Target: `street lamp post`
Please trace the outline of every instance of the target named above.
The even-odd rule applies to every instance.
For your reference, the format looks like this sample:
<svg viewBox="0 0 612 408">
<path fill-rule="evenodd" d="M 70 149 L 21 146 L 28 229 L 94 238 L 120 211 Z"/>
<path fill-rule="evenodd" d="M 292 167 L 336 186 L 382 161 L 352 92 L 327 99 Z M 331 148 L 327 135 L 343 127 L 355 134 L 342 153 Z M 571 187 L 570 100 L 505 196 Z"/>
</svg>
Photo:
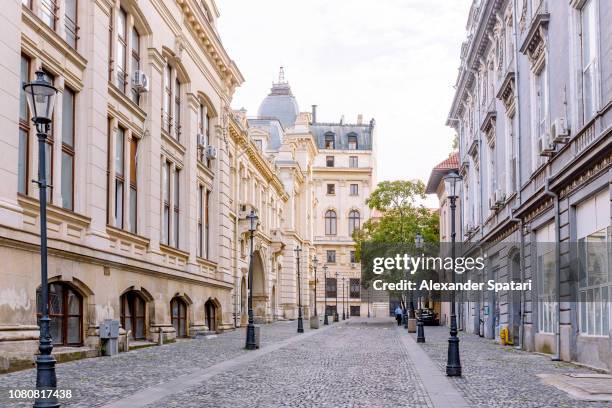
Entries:
<svg viewBox="0 0 612 408">
<path fill-rule="evenodd" d="M 368 289 L 368 312 L 367 317 L 369 318 L 371 317 L 370 312 L 370 299 L 371 295 L 370 290 L 370 286 Z"/>
<path fill-rule="evenodd" d="M 346 309 L 346 313 L 347 319 L 350 319 L 350 302 L 351 304 L 350 297 L 350 279 L 347 279 L 347 283 L 346 301 L 347 305 Z"/>
<path fill-rule="evenodd" d="M 446 370 L 447 376 L 461 376 L 461 369 L 459 347 L 459 340 L 457 336 L 457 324 L 455 310 L 455 289 L 451 293 L 451 317 L 450 332 Z M 451 223 L 451 256 L 453 260 L 453 266 L 455 259 L 455 248 L 456 234 L 455 219 L 456 201 L 459 191 L 461 177 L 456 172 L 452 172 L 444 177 L 446 195 L 450 201 Z M 455 285 L 455 270 L 451 271 L 453 288 Z"/>
<path fill-rule="evenodd" d="M 406 303 L 408 300 L 408 295 L 407 290 L 409 289 L 404 289 L 404 307 L 402 311 L 402 323 L 404 328 L 408 330 L 408 322 L 407 307 Z M 408 279 L 408 273 L 409 273 L 408 269 L 404 269 L 404 277 L 407 282 Z"/>
<path fill-rule="evenodd" d="M 324 302 L 324 325 L 329 325 L 328 319 L 327 302 L 327 273 L 328 267 L 329 266 L 325 265 L 323 266 L 324 274 L 325 285 Z"/>
<path fill-rule="evenodd" d="M 335 273 L 336 281 L 336 302 L 334 316 L 333 322 L 337 322 L 339 321 L 338 306 L 338 292 L 337 288 L 339 273 L 337 272 Z"/>
<path fill-rule="evenodd" d="M 425 343 L 424 324 L 422 318 L 422 310 L 417 319 L 417 343 Z M 421 234 L 417 232 L 415 239 L 415 247 L 420 250 L 423 246 L 423 238 Z M 411 305 L 413 316 L 414 314 L 414 309 L 411 301 Z"/>
<path fill-rule="evenodd" d="M 343 309 L 342 320 L 346 320 L 345 309 L 345 277 L 342 277 L 342 303 Z"/>
<path fill-rule="evenodd" d="M 303 250 L 299 246 L 294 249 L 296 256 L 297 263 L 298 295 L 298 322 L 297 333 L 304 333 L 303 324 L 302 310 L 301 295 L 301 288 L 300 265 L 300 252 Z"/>
<path fill-rule="evenodd" d="M 245 348 L 248 350 L 253 350 L 257 348 L 257 345 L 255 337 L 255 331 L 253 311 L 253 289 L 252 291 L 253 283 L 253 252 L 254 248 L 253 246 L 254 234 L 257 227 L 258 217 L 252 209 L 251 212 L 245 217 L 249 220 L 250 243 L 250 256 L 249 263 L 248 286 L 248 322 L 246 334 L 246 343 Z"/>
<path fill-rule="evenodd" d="M 32 115 L 32 120 L 36 127 L 39 151 L 38 162 L 38 180 L 34 182 L 39 186 L 40 224 L 41 286 L 41 317 L 39 321 L 40 330 L 39 343 L 39 353 L 36 357 L 36 386 L 38 390 L 45 390 L 42 397 L 35 399 L 34 407 L 60 407 L 60 403 L 54 393 L 57 387 L 57 381 L 55 369 L 56 360 L 52 355 L 53 346 L 50 331 L 49 302 L 47 264 L 47 198 L 46 161 L 45 146 L 48 132 L 50 128 L 57 90 L 47 79 L 43 71 L 37 71 L 35 80 L 22 86 Z"/>
<path fill-rule="evenodd" d="M 314 281 L 314 316 L 318 318 L 317 305 L 317 264 L 318 260 L 315 254 L 313 257 Z"/>
</svg>

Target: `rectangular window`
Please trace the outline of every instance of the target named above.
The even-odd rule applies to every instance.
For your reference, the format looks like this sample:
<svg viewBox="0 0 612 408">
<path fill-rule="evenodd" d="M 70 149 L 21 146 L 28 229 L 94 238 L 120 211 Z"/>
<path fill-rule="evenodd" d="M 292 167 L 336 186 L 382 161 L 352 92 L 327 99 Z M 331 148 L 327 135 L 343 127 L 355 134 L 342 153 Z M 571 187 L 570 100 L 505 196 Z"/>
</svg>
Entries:
<svg viewBox="0 0 612 408">
<path fill-rule="evenodd" d="M 174 123 L 175 136 L 174 134 L 176 140 L 180 140 L 181 128 L 181 84 L 177 78 L 175 82 L 174 97 L 174 114 L 175 124 Z"/>
<path fill-rule="evenodd" d="M 46 141 L 45 150 L 45 177 L 47 185 L 47 202 L 50 203 L 52 202 L 53 192 L 54 190 L 52 185 L 54 170 L 53 161 L 54 131 L 54 127 L 55 126 L 51 125 L 48 132 Z M 52 84 L 54 83 L 54 76 L 45 70 L 45 75 L 48 81 Z"/>
<path fill-rule="evenodd" d="M 348 149 L 351 150 L 357 150 L 358 145 L 356 136 L 348 136 Z"/>
<path fill-rule="evenodd" d="M 58 9 L 56 0 L 40 0 L 39 6 L 40 8 L 40 17 L 43 22 L 49 27 L 54 31 L 56 27 L 57 15 L 57 11 Z"/>
<path fill-rule="evenodd" d="M 131 36 L 131 54 L 132 74 L 134 77 L 134 73 L 140 70 L 140 36 L 138 32 L 133 26 Z M 136 89 L 132 88 L 132 101 L 138 105 L 140 101 L 140 93 Z"/>
<path fill-rule="evenodd" d="M 357 196 L 359 193 L 359 185 L 357 184 L 350 184 L 350 195 L 353 196 Z"/>
<path fill-rule="evenodd" d="M 353 250 L 351 250 L 350 253 L 350 263 L 356 263 L 356 252 Z"/>
<path fill-rule="evenodd" d="M 335 184 L 327 184 L 327 194 L 330 195 L 334 195 L 335 193 Z"/>
<path fill-rule="evenodd" d="M 198 207 L 197 214 L 197 235 L 198 233 L 197 240 L 198 244 L 197 245 L 197 256 L 201 257 L 203 256 L 204 242 L 203 217 L 204 219 L 204 190 L 203 186 L 198 186 L 197 209 Z"/>
<path fill-rule="evenodd" d="M 596 0 L 588 0 L 584 5 L 581 11 L 581 20 L 582 30 L 581 41 L 582 63 L 582 82 L 584 121 L 585 123 L 591 119 L 595 114 L 598 108 L 597 85 L 598 57 L 598 29 L 596 9 Z"/>
<path fill-rule="evenodd" d="M 555 293 L 556 289 L 555 242 L 555 226 L 552 222 L 536 231 L 536 267 L 537 279 L 538 301 L 538 332 L 553 333 L 556 326 L 556 297 Z"/>
<path fill-rule="evenodd" d="M 74 147 L 75 129 L 75 93 L 67 86 L 62 94 L 62 134 L 61 187 L 62 207 L 70 210 L 74 210 L 74 159 L 75 151 Z"/>
<path fill-rule="evenodd" d="M 127 47 L 127 13 L 120 7 L 117 17 L 117 56 L 116 54 L 117 81 L 116 85 L 122 92 L 126 93 L 127 75 L 126 69 Z"/>
<path fill-rule="evenodd" d="M 586 200 L 576 207 L 576 217 L 578 245 L 577 246 L 580 320 L 580 332 L 585 335 L 608 336 L 610 323 L 609 308 L 609 299 L 612 294 L 611 289 L 612 280 L 610 266 L 610 255 L 609 250 L 612 237 L 612 228 L 610 224 L 610 212 L 609 189 L 605 190 Z"/>
<path fill-rule="evenodd" d="M 204 257 L 208 259 L 210 252 L 210 216 L 209 218 L 210 210 L 210 198 L 211 192 L 206 190 L 205 203 L 205 211 L 204 215 L 205 221 L 205 244 L 204 251 L 205 249 Z"/>
<path fill-rule="evenodd" d="M 18 193 L 27 195 L 29 182 L 28 183 L 29 157 L 29 138 L 30 124 L 29 113 L 23 85 L 29 81 L 30 65 L 30 61 L 27 57 L 22 55 L 21 58 L 20 77 L 21 83 L 20 89 L 19 114 L 19 133 L 18 168 Z"/>
<path fill-rule="evenodd" d="M 325 146 L 324 144 L 325 149 L 335 149 L 335 136 L 332 134 L 325 136 Z"/>
<path fill-rule="evenodd" d="M 115 211 L 115 227 L 120 228 L 124 228 L 124 218 L 123 214 L 124 200 L 124 152 L 125 130 L 120 127 L 117 130 L 115 137 L 115 201 L 114 205 Z"/>
<path fill-rule="evenodd" d="M 360 296 L 360 279 L 358 278 L 351 278 L 350 281 L 350 298 L 359 298 Z"/>
<path fill-rule="evenodd" d="M 329 167 L 334 167 L 334 156 L 326 156 L 326 166 Z"/>
<path fill-rule="evenodd" d="M 171 104 L 172 94 L 172 71 L 170 66 L 166 64 L 164 71 L 164 87 L 162 121 L 162 128 L 170 134 L 172 126 Z"/>
<path fill-rule="evenodd" d="M 162 190 L 163 204 L 162 227 L 162 244 L 169 245 L 170 217 L 170 174 L 171 166 L 170 162 L 166 161 L 163 166 L 162 173 Z"/>
<path fill-rule="evenodd" d="M 180 221 L 179 217 L 180 213 L 179 209 L 180 207 L 180 173 L 179 169 L 175 169 L 174 175 L 173 186 L 174 190 L 173 205 L 173 210 L 174 214 L 173 221 L 173 231 L 174 245 L 177 249 L 179 246 L 179 229 Z"/>
<path fill-rule="evenodd" d="M 360 315 L 360 306 L 355 306 L 351 305 L 350 308 L 350 316 L 359 317 Z"/>
<path fill-rule="evenodd" d="M 336 261 L 336 251 L 334 250 L 328 250 L 327 249 L 326 254 L 327 263 L 335 263 Z"/>
<path fill-rule="evenodd" d="M 358 156 L 349 156 L 349 167 L 352 168 L 358 168 Z"/>
<path fill-rule="evenodd" d="M 535 106 L 536 110 L 535 115 L 536 113 L 536 139 L 537 143 L 535 151 L 536 157 L 534 168 L 543 163 L 543 158 L 539 154 L 547 145 L 549 141 L 547 137 L 548 109 L 548 101 L 547 68 L 543 67 L 541 71 L 535 76 L 535 83 L 536 101 Z"/>
<path fill-rule="evenodd" d="M 130 200 L 129 204 L 130 218 L 130 232 L 136 234 L 137 232 L 138 219 L 137 206 L 138 201 L 137 184 L 137 165 L 138 139 L 132 137 L 130 141 L 130 174 L 129 178 Z"/>
<path fill-rule="evenodd" d="M 77 13 L 77 0 L 65 0 L 65 40 L 72 48 L 76 49 L 77 45 L 78 36 Z"/>
<path fill-rule="evenodd" d="M 327 278 L 326 281 L 326 295 L 324 295 L 328 298 L 335 298 L 337 295 L 337 279 L 335 278 Z"/>
</svg>

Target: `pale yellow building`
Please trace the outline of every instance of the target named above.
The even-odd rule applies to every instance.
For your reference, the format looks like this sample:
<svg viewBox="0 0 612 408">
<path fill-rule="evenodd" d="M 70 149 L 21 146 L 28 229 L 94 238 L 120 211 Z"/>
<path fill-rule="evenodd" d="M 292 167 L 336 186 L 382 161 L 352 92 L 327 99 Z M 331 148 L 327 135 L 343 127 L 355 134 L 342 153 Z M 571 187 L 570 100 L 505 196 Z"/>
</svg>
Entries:
<svg viewBox="0 0 612 408">
<path fill-rule="evenodd" d="M 0 187 L 0 338 L 0 372 L 31 365 L 38 341 L 37 300 L 40 278 L 38 189 L 31 181 L 37 175 L 37 141 L 21 87 L 41 68 L 59 91 L 47 148 L 47 176 L 52 185 L 48 197 L 48 228 L 51 329 L 56 353 L 95 355 L 100 351 L 99 325 L 106 319 L 120 320 L 120 348 L 158 342 L 161 332 L 163 342 L 235 328 L 246 322 L 249 233 L 245 217 L 252 208 L 261 220 L 255 238 L 253 294 L 255 317 L 258 322 L 297 318 L 300 291 L 306 319 L 314 312 L 313 254 L 320 257 L 316 304 L 322 313 L 324 290 L 322 268 L 328 250 L 337 250 L 336 262 L 329 262 L 330 270 L 358 280 L 360 267 L 350 263 L 349 212 L 359 211 L 358 227 L 369 215 L 364 203 L 373 182 L 372 123 L 338 127 L 338 143 L 345 143 L 349 129 L 369 134 L 370 140 L 332 153 L 320 143 L 320 125 L 310 112 L 301 114 L 286 82 L 281 80 L 272 90 L 290 102 L 290 118 L 275 112 L 276 94 L 265 99 L 256 118 L 247 119 L 246 112 L 230 110 L 231 97 L 244 78 L 221 44 L 216 28 L 219 13 L 214 1 L 108 0 L 66 0 L 7 1 L 0 11 L 4 40 L 0 45 L 2 88 Z M 337 234 L 325 234 L 325 212 L 332 208 L 337 211 Z M 338 157 L 334 170 L 324 164 L 328 154 Z M 326 183 L 337 183 L 336 195 L 324 193 Z M 359 168 L 349 167 L 349 156 L 359 156 Z M 294 248 L 301 247 L 299 280 Z M 358 184 L 358 194 L 350 195 L 351 184 Z M 352 297 L 350 306 L 360 306 L 359 297 Z"/>
</svg>

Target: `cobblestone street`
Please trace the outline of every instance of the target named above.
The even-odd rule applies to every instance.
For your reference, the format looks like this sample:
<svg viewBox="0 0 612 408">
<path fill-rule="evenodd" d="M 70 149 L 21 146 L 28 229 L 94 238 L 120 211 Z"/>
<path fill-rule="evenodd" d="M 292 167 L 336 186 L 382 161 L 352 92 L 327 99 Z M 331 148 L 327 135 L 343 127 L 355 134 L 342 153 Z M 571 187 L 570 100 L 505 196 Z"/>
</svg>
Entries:
<svg viewBox="0 0 612 408">
<path fill-rule="evenodd" d="M 612 407 L 612 403 L 577 401 L 552 386 L 544 385 L 536 375 L 544 373 L 562 374 L 567 373 L 594 373 L 590 370 L 568 363 L 551 361 L 549 356 L 526 352 L 509 347 L 502 347 L 491 340 L 459 332 L 462 370 L 462 378 L 451 378 L 452 383 L 459 389 L 471 406 L 484 407 L 559 407 L 579 407 L 583 408 Z M 426 342 L 422 347 L 444 373 L 446 364 L 449 331 L 447 327 L 425 326 Z"/>
<path fill-rule="evenodd" d="M 389 319 L 352 318 L 348 321 L 316 331 L 307 330 L 304 335 L 296 336 L 296 322 L 282 322 L 262 326 L 262 348 L 254 353 L 243 350 L 244 330 L 237 330 L 206 339 L 185 340 L 163 346 L 136 350 L 111 358 L 95 358 L 57 365 L 59 389 L 72 389 L 73 399 L 61 401 L 67 407 L 250 407 L 444 407 L 448 406 L 507 407 L 590 407 L 612 406 L 604 403 L 587 403 L 575 400 L 553 387 L 543 385 L 535 375 L 542 373 L 589 372 L 570 364 L 551 362 L 547 357 L 500 347 L 485 339 L 469 335 L 461 335 L 462 378 L 447 379 L 444 375 L 448 329 L 443 327 L 426 327 L 427 344 L 419 345 Z M 0 376 L 0 407 L 31 407 L 31 401 L 11 401 L 8 397 L 8 389 L 25 389 L 34 387 L 35 370 L 28 370 Z M 439 393 L 445 393 L 455 404 L 440 403 Z"/>
</svg>

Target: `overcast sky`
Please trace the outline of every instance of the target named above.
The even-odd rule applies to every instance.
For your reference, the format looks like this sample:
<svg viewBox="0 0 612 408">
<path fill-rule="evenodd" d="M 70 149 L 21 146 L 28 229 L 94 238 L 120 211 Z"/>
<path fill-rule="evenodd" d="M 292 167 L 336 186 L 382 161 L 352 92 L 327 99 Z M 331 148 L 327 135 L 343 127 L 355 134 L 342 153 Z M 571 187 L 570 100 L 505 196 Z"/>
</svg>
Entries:
<svg viewBox="0 0 612 408">
<path fill-rule="evenodd" d="M 445 125 L 453 95 L 453 88 L 459 64 L 460 45 L 465 38 L 465 26 L 471 0 L 307 0 L 216 0 L 220 10 L 219 29 L 222 40 L 231 58 L 235 60 L 246 81 L 236 92 L 232 104 L 233 108 L 246 108 L 250 116 L 255 116 L 261 100 L 268 94 L 272 81 L 277 79 L 279 66 L 283 66 L 301 111 L 309 111 L 312 104 L 318 104 L 317 121 L 338 121 L 343 114 L 348 122 L 355 122 L 358 113 L 363 113 L 365 122 L 374 116 L 377 124 L 378 181 L 400 179 L 420 179 L 426 182 L 433 166 L 445 159 L 451 151 L 453 131 Z M 427 206 L 437 207 L 437 200 L 430 196 Z"/>
</svg>

